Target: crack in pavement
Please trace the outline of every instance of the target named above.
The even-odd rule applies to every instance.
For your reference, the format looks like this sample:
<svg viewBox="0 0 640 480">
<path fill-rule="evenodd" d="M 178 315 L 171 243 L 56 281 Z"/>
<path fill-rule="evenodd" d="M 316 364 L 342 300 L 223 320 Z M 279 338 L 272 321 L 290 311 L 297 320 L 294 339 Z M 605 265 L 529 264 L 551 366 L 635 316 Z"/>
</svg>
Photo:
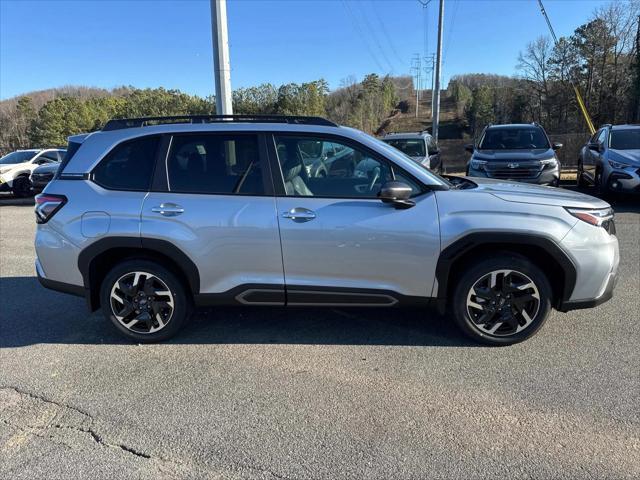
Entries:
<svg viewBox="0 0 640 480">
<path fill-rule="evenodd" d="M 96 426 L 96 419 L 89 413 L 71 405 L 49 399 L 44 396 L 25 391 L 15 387 L 0 386 L 0 426 L 4 425 L 19 432 L 0 445 L 0 454 L 5 454 L 12 448 L 18 448 L 30 435 L 68 449 L 78 449 L 83 447 L 54 432 L 73 432 L 88 437 L 97 447 L 115 449 L 135 459 L 154 462 L 153 467 L 164 476 L 179 478 L 200 478 L 213 475 L 222 478 L 246 477 L 247 473 L 279 480 L 290 480 L 291 478 L 261 466 L 236 464 L 224 467 L 219 465 L 214 466 L 192 459 L 187 462 L 149 453 L 121 442 L 108 441 Z"/>
<path fill-rule="evenodd" d="M 10 421 L 5 418 L 0 418 L 1 422 L 26 434 L 30 434 L 42 438 L 51 439 L 51 435 L 44 433 L 53 429 L 62 430 L 69 430 L 88 435 L 99 446 L 117 449 L 140 458 L 151 459 L 152 455 L 122 443 L 112 443 L 108 441 L 96 429 L 94 425 L 95 421 L 92 415 L 74 406 L 48 399 L 43 396 L 24 391 L 15 387 L 0 386 L 0 415 L 8 412 L 11 417 L 18 418 L 17 422 Z M 43 424 L 34 424 L 36 422 L 22 421 L 26 415 L 40 420 L 48 411 L 51 406 L 56 407 L 53 416 Z M 67 423 L 61 422 L 52 423 L 52 420 L 68 414 L 78 417 Z M 64 442 L 58 442 L 70 447 L 72 446 Z"/>
</svg>

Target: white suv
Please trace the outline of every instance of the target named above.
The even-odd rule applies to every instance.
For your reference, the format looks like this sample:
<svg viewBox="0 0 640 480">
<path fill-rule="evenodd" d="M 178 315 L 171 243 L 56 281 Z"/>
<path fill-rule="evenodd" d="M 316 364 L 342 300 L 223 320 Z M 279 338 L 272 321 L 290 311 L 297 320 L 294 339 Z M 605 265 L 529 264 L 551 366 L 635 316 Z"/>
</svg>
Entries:
<svg viewBox="0 0 640 480">
<path fill-rule="evenodd" d="M 29 177 L 36 168 L 41 165 L 61 162 L 67 150 L 62 149 L 30 149 L 28 150 L 18 150 L 8 154 L 0 158 L 0 192 L 11 192 L 16 196 L 21 197 L 25 197 L 32 194 L 31 182 Z"/>
</svg>

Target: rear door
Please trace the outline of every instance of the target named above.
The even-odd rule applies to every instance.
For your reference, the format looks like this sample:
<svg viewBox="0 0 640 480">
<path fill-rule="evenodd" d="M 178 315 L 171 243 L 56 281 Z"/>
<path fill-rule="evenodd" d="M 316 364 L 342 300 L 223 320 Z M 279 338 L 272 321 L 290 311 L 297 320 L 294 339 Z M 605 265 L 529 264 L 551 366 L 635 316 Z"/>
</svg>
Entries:
<svg viewBox="0 0 640 480">
<path fill-rule="evenodd" d="M 274 134 L 269 154 L 277 160 L 272 165 L 277 196 L 277 207 L 287 292 L 287 305 L 308 304 L 391 305 L 410 297 L 430 297 L 433 288 L 435 267 L 440 247 L 438 217 L 434 193 L 426 190 L 414 179 L 387 160 L 355 142 L 333 136 Z M 345 164 L 353 163 L 355 168 L 335 170 L 335 174 L 322 177 L 310 175 L 304 164 L 305 149 L 316 142 L 337 144 Z M 414 189 L 416 206 L 403 210 L 383 203 L 376 197 L 382 185 L 392 179 L 405 182 Z"/>
<path fill-rule="evenodd" d="M 200 303 L 211 303 L 235 301 L 242 303 L 284 304 L 284 280 L 275 202 L 265 150 L 264 136 L 253 133 L 222 133 L 200 132 L 174 135 L 165 139 L 167 156 L 159 161 L 155 174 L 153 188 L 144 201 L 141 220 L 142 237 L 169 241 L 182 250 L 198 267 L 200 278 Z"/>
</svg>

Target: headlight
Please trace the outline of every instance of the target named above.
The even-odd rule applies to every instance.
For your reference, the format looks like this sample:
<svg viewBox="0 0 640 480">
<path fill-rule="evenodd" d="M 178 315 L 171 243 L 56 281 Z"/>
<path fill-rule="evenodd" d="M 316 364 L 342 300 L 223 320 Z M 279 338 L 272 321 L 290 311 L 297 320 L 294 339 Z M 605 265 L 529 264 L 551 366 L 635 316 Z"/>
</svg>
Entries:
<svg viewBox="0 0 640 480">
<path fill-rule="evenodd" d="M 628 167 L 631 166 L 627 164 L 622 162 L 618 162 L 611 160 L 608 161 L 608 162 L 611 167 L 618 169 L 623 169 Z"/>
<path fill-rule="evenodd" d="M 573 216 L 585 222 L 595 226 L 601 226 L 613 219 L 614 213 L 612 208 L 608 207 L 609 208 L 597 209 L 567 208 L 565 209 Z"/>
<path fill-rule="evenodd" d="M 488 161 L 472 159 L 470 163 L 471 167 L 472 168 L 478 170 L 484 170 L 484 168 Z"/>
<path fill-rule="evenodd" d="M 544 168 L 555 168 L 558 164 L 558 162 L 556 158 L 548 158 L 550 159 L 545 159 L 541 160 L 541 164 L 542 164 Z"/>
</svg>

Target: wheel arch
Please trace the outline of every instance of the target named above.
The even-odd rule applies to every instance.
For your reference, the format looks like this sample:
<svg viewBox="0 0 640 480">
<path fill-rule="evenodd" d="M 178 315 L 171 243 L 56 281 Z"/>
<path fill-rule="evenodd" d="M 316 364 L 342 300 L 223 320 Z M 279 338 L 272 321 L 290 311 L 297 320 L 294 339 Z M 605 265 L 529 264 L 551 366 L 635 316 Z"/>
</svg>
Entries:
<svg viewBox="0 0 640 480">
<path fill-rule="evenodd" d="M 156 239 L 144 239 L 136 237 L 110 237 L 96 241 L 84 249 L 78 257 L 78 266 L 83 278 L 84 287 L 88 294 L 88 300 L 89 308 L 93 311 L 99 307 L 100 303 L 99 292 L 102 279 L 114 265 L 125 260 L 140 259 L 155 261 L 174 272 L 182 279 L 192 295 L 197 295 L 200 291 L 200 276 L 196 265 L 181 249 L 168 241 Z"/>
<path fill-rule="evenodd" d="M 569 299 L 575 286 L 577 274 L 575 264 L 571 259 L 552 239 L 542 236 L 522 233 L 498 232 L 485 233 L 480 232 L 469 234 L 457 240 L 442 251 L 437 263 L 436 274 L 438 289 L 436 297 L 438 309 L 442 312 L 446 310 L 447 301 L 451 296 L 456 279 L 468 262 L 500 252 L 508 252 L 520 255 L 535 263 L 545 274 L 552 286 L 553 296 L 552 305 L 557 308 Z"/>
</svg>

